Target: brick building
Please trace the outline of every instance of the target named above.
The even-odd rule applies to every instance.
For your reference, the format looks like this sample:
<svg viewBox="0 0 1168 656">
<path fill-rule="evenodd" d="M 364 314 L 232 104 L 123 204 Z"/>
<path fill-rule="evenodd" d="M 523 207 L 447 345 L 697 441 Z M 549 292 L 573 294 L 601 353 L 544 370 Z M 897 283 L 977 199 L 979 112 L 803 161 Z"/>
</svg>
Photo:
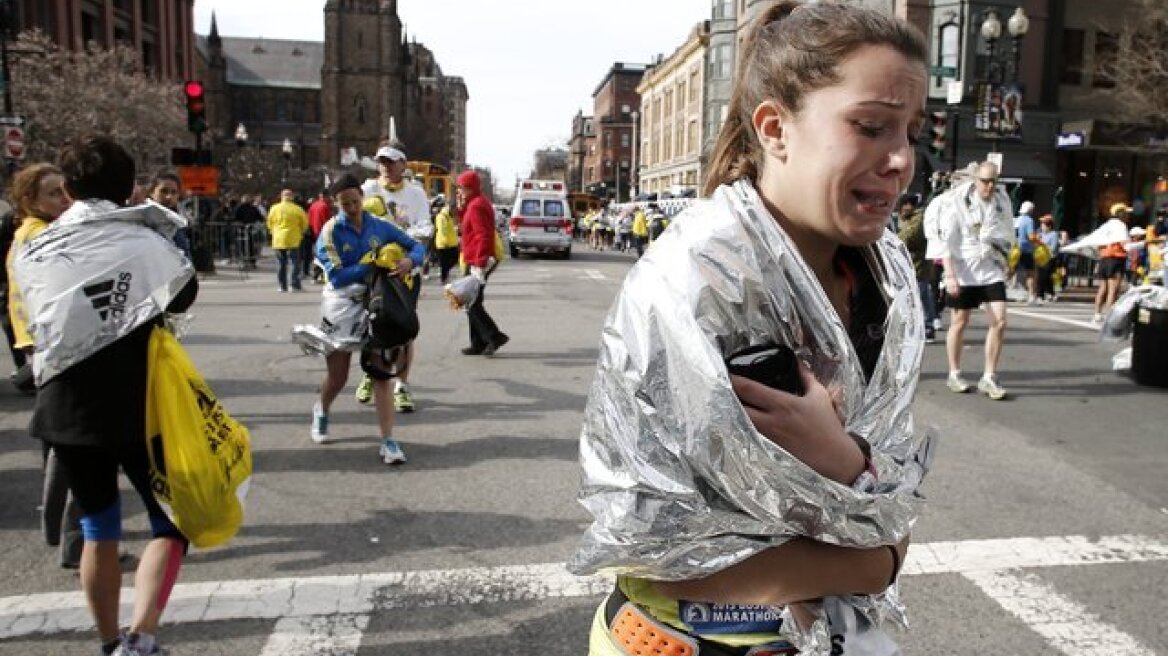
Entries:
<svg viewBox="0 0 1168 656">
<path fill-rule="evenodd" d="M 578 111 L 572 122 L 572 129 L 568 147 L 569 155 L 568 168 L 566 173 L 568 188 L 573 191 L 582 192 L 586 187 L 586 158 L 594 153 L 596 140 L 593 117 L 584 115 L 582 111 Z"/>
<path fill-rule="evenodd" d="M 279 40 L 220 36 L 214 16 L 209 35 L 199 38 L 198 77 L 205 82 L 210 137 L 221 153 L 235 147 L 235 133 L 241 123 L 247 132 L 249 145 L 279 149 L 286 139 L 293 145 L 292 163 L 302 168 L 318 164 L 337 166 L 344 150 L 355 149 L 359 156 L 372 156 L 379 144 L 388 138 L 390 118 L 411 159 L 432 161 L 457 171 L 466 166 L 466 86 L 461 78 L 444 75 L 433 54 L 422 44 L 407 41 L 394 0 L 328 0 L 323 8 L 324 42 Z"/>
<path fill-rule="evenodd" d="M 193 0 L 14 0 L 18 31 L 39 29 L 59 45 L 68 49 L 79 50 L 90 41 L 107 48 L 116 43 L 131 45 L 139 52 L 145 68 L 155 71 L 163 78 L 175 80 L 190 79 L 196 69 L 193 18 Z"/>
<path fill-rule="evenodd" d="M 592 122 L 595 132 L 595 148 L 586 153 L 584 159 L 584 180 L 585 190 L 602 198 L 611 198 L 619 201 L 628 199 L 630 191 L 634 124 L 632 113 L 640 110 L 640 98 L 636 90 L 648 66 L 616 62 L 593 92 L 594 105 Z"/>
</svg>

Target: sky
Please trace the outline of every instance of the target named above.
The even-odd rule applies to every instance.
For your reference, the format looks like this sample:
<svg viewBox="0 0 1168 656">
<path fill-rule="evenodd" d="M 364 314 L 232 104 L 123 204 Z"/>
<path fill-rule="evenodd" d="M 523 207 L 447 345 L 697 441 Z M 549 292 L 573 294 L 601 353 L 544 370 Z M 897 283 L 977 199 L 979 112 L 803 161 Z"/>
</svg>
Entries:
<svg viewBox="0 0 1168 656">
<path fill-rule="evenodd" d="M 398 0 L 398 11 L 408 37 L 424 44 L 433 52 L 444 73 L 464 78 L 470 95 L 467 106 L 467 160 L 475 166 L 489 167 L 498 183 L 527 175 L 533 166 L 533 151 L 552 145 L 566 145 L 577 110 L 592 115 L 592 94 L 614 62 L 648 64 L 658 53 L 668 56 L 685 41 L 695 24 L 710 17 L 712 0 Z M 198 33 L 207 34 L 213 10 L 222 36 L 323 41 L 323 0 L 195 0 L 195 26 Z"/>
</svg>

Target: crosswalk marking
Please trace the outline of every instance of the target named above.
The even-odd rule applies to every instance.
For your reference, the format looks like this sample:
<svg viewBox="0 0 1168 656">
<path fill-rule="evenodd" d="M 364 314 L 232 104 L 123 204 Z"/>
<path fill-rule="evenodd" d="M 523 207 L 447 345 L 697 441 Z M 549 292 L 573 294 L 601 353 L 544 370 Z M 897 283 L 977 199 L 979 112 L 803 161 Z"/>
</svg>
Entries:
<svg viewBox="0 0 1168 656">
<path fill-rule="evenodd" d="M 176 586 L 163 621 L 169 624 L 248 619 L 278 620 L 261 656 L 355 655 L 372 613 L 391 609 L 481 604 L 602 595 L 611 589 L 612 579 L 604 576 L 576 577 L 567 572 L 562 562 L 528 565 L 314 577 L 192 583 Z M 966 576 L 1010 612 L 1018 616 L 1064 653 L 1140 656 L 1146 653 L 1136 640 L 1107 625 L 1077 605 L 1012 569 L 1168 561 L 1168 540 L 1142 535 L 1116 535 L 1093 539 L 1083 536 L 1054 536 L 924 543 L 913 545 L 901 573 L 910 576 L 956 573 Z M 0 639 L 92 629 L 84 597 L 79 591 L 0 597 Z M 1090 634 L 1104 635 L 1111 645 L 1126 645 L 1122 651 L 1103 652 L 1090 645 Z M 1067 622 L 1084 627 L 1083 631 L 1067 632 Z M 122 608 L 123 617 L 130 613 L 129 601 Z M 131 592 L 124 589 L 122 599 L 132 600 Z"/>
<path fill-rule="evenodd" d="M 1099 326 L 1091 323 L 1089 321 L 1072 319 L 1047 313 L 1041 313 L 1018 309 L 1010 308 L 1007 315 L 1015 315 L 1035 319 L 1065 324 L 1088 329 L 1095 331 L 1099 330 Z"/>
<path fill-rule="evenodd" d="M 976 571 L 963 574 L 1006 610 L 1023 621 L 1033 630 L 1045 638 L 1050 645 L 1068 656 L 1154 656 L 1154 652 L 1141 645 L 1138 641 L 1105 622 L 1082 606 L 1066 598 L 1031 574 L 996 571 Z"/>
</svg>

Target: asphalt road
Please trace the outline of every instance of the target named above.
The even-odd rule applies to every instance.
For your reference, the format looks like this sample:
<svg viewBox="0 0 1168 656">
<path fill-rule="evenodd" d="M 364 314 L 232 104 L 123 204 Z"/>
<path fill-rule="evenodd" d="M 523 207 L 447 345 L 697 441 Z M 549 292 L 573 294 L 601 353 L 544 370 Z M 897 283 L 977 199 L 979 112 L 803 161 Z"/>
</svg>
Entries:
<svg viewBox="0 0 1168 656">
<path fill-rule="evenodd" d="M 558 567 L 572 552 L 587 519 L 576 503 L 576 438 L 593 371 L 600 322 L 633 258 L 614 252 L 593 253 L 578 244 L 570 261 L 525 258 L 504 263 L 488 290 L 487 307 L 513 340 L 492 359 L 459 355 L 467 340 L 466 317 L 447 308 L 436 279 L 425 284 L 420 309 L 422 328 L 411 384 L 419 412 L 400 417 L 396 434 L 410 461 L 392 469 L 378 461 L 374 415 L 351 398 L 356 372 L 330 418 L 335 442 L 321 447 L 308 439 L 309 413 L 324 366 L 289 343 L 290 326 L 318 321 L 319 293 L 279 294 L 269 272 L 242 277 L 225 270 L 202 286 L 187 349 L 231 413 L 251 429 L 256 470 L 248 501 L 246 526 L 229 546 L 189 556 L 161 635 L 173 654 L 582 654 L 603 581 L 573 580 Z M 1123 345 L 1100 344 L 1086 324 L 1089 306 L 1013 307 L 1000 378 L 1012 396 L 1002 403 L 945 389 L 943 345 L 929 346 L 916 407 L 918 425 L 936 425 L 943 439 L 926 489 L 930 502 L 916 533 L 901 587 L 914 627 L 897 638 L 907 654 L 1168 654 L 1163 588 L 1168 582 L 1168 395 L 1110 372 L 1110 356 Z M 24 435 L 30 403 L 0 384 L 0 655 L 93 653 L 92 634 L 74 573 L 59 569 L 39 530 L 40 447 Z M 127 496 L 127 545 L 140 551 L 146 525 L 138 503 Z M 969 332 L 966 372 L 979 373 L 981 318 Z"/>
</svg>

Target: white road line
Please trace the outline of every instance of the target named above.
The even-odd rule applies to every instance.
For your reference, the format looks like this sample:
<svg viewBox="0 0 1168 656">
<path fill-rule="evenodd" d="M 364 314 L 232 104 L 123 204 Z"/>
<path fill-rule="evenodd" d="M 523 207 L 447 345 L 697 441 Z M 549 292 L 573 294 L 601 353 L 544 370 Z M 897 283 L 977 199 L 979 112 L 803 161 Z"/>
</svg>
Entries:
<svg viewBox="0 0 1168 656">
<path fill-rule="evenodd" d="M 963 574 L 1006 610 L 1020 619 L 1030 628 L 1045 638 L 1051 646 L 1069 656 L 1154 656 L 1154 652 L 1146 648 L 1133 638 L 1105 622 L 1082 606 L 1060 595 L 1051 587 L 1042 583 L 1036 575 L 1001 571 L 964 572 Z"/>
<path fill-rule="evenodd" d="M 581 275 L 575 276 L 579 279 L 586 280 L 607 280 L 607 276 L 598 270 L 594 269 L 585 269 L 575 268 L 574 271 Z"/>
<path fill-rule="evenodd" d="M 284 656 L 306 654 L 327 654 L 331 656 L 356 656 L 365 630 L 368 626 L 370 618 L 368 614 L 356 615 L 343 613 L 343 615 L 285 618 L 278 621 L 274 630 L 259 656 Z"/>
<path fill-rule="evenodd" d="M 392 608 L 468 605 L 572 597 L 599 596 L 611 589 L 611 577 L 577 577 L 567 572 L 562 562 L 528 565 L 354 575 L 191 583 L 176 586 L 163 621 L 170 624 L 247 619 L 286 619 L 339 616 L 357 617 Z M 1092 539 L 1082 536 L 1063 536 L 924 543 L 913 545 L 903 568 L 903 575 L 968 574 L 1026 568 L 1168 561 L 1168 540 L 1148 536 L 1120 535 Z M 0 639 L 92 629 L 86 604 L 79 591 L 0 597 Z M 276 632 L 288 635 L 279 640 L 303 640 L 304 645 L 313 644 L 316 623 L 277 622 Z M 124 617 L 130 614 L 131 591 L 122 592 Z M 308 650 L 291 649 L 276 653 L 292 655 L 327 653 Z M 341 630 L 338 640 L 347 645 L 352 635 Z M 337 630 L 334 625 L 323 624 L 321 630 Z"/>
<path fill-rule="evenodd" d="M 1099 326 L 1086 321 L 1076 320 L 1054 315 L 1031 312 L 1025 310 L 1009 309 L 1007 315 L 1016 315 L 1036 319 L 1071 325 L 1095 331 L 1099 331 Z"/>
</svg>

